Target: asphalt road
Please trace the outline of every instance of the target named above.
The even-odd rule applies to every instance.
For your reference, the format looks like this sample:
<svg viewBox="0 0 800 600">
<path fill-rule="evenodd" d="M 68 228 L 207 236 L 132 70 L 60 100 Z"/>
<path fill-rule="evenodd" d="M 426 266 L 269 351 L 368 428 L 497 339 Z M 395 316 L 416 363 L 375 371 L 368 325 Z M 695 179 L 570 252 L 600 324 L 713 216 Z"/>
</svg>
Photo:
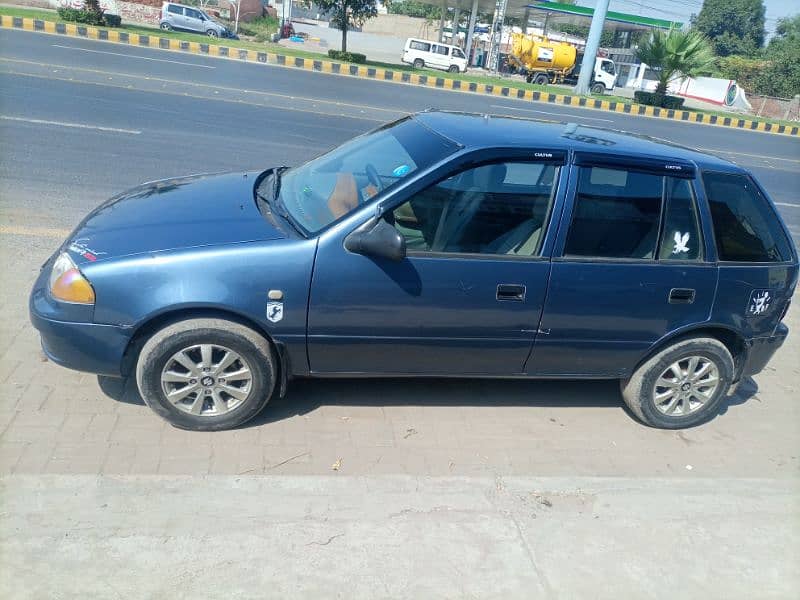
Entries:
<svg viewBox="0 0 800 600">
<path fill-rule="evenodd" d="M 38 338 L 27 320 L 26 297 L 40 264 L 86 212 L 110 195 L 142 181 L 182 174 L 298 163 L 402 113 L 432 107 L 530 116 L 626 129 L 722 153 L 753 170 L 771 192 L 797 239 L 800 235 L 800 141 L 770 135 L 417 88 L 38 34 L 0 30 L 0 569 L 14 576 L 0 578 L 0 597 L 341 598 L 789 598 L 800 587 L 800 516 L 798 504 L 800 421 L 799 303 L 786 316 L 793 333 L 764 373 L 745 383 L 711 423 L 685 431 L 658 431 L 641 426 L 622 410 L 616 382 L 430 381 L 298 381 L 249 426 L 233 432 L 188 433 L 166 426 L 132 395 L 101 390 L 95 378 L 42 362 Z"/>
<path fill-rule="evenodd" d="M 775 199 L 796 240 L 800 238 L 800 140 L 765 134 L 545 104 L 457 93 L 253 64 L 55 36 L 5 30 L 0 32 L 0 126 L 2 157 L 0 193 L 3 208 L 12 215 L 25 214 L 33 203 L 59 209 L 58 220 L 62 221 L 71 208 L 84 212 L 112 193 L 142 181 L 179 174 L 298 163 L 396 116 L 431 107 L 568 121 L 635 132 L 718 153 L 752 170 Z"/>
</svg>

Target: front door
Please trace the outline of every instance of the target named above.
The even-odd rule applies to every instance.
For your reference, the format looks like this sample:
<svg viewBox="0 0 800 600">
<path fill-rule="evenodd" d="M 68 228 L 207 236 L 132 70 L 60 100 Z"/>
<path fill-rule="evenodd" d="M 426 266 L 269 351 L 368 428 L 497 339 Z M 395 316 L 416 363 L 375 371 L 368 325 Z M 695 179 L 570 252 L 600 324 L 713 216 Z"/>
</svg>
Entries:
<svg viewBox="0 0 800 600">
<path fill-rule="evenodd" d="M 536 344 L 527 368 L 527 373 L 539 375 L 616 377 L 626 375 L 644 353 L 663 336 L 709 320 L 717 283 L 717 267 L 705 259 L 710 250 L 701 233 L 700 220 L 692 180 L 693 166 L 686 164 L 640 162 L 634 169 L 628 159 L 616 160 L 606 157 L 579 156 L 571 177 L 569 194 L 574 200 L 566 206 L 552 269 L 550 285 Z"/>
<path fill-rule="evenodd" d="M 561 171 L 559 165 L 525 160 L 509 160 L 474 166 L 450 175 L 409 198 L 397 199 L 383 215 L 405 238 L 409 255 L 399 263 L 350 253 L 343 246 L 342 235 L 321 238 L 315 266 L 309 306 L 308 343 L 310 369 L 316 373 L 509 375 L 521 373 L 532 346 L 545 295 L 550 267 L 548 253 L 553 241 L 546 235 Z"/>
<path fill-rule="evenodd" d="M 194 9 L 189 8 L 185 8 L 185 20 L 186 24 L 185 27 L 190 30 L 200 32 L 204 32 L 205 28 L 205 24 L 201 18 L 200 12 Z"/>
</svg>

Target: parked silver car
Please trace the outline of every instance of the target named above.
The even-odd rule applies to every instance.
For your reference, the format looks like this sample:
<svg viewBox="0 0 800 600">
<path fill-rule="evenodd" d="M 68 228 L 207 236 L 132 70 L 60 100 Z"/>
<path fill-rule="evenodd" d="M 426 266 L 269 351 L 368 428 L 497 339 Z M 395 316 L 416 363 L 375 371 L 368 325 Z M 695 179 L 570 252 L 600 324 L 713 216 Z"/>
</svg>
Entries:
<svg viewBox="0 0 800 600">
<path fill-rule="evenodd" d="M 229 31 L 226 27 L 215 21 L 205 12 L 197 8 L 169 2 L 165 2 L 162 6 L 160 29 L 167 31 L 176 30 L 203 33 L 211 37 L 234 37 L 233 33 Z"/>
</svg>

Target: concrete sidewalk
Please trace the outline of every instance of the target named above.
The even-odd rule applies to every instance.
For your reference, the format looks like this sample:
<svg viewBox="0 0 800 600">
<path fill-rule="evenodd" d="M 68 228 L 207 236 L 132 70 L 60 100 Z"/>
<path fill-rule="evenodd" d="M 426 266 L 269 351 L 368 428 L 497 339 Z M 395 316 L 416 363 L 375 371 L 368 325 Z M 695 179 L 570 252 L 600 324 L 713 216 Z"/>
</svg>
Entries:
<svg viewBox="0 0 800 600">
<path fill-rule="evenodd" d="M 0 481 L 3 504 L 0 525 L 4 572 L 0 589 L 2 598 L 503 598 L 688 598 L 765 599 L 794 597 L 800 584 L 800 555 L 791 525 L 800 519 L 795 483 L 758 480 L 704 479 L 663 480 L 567 478 L 267 477 L 143 477 L 11 476 Z"/>
</svg>

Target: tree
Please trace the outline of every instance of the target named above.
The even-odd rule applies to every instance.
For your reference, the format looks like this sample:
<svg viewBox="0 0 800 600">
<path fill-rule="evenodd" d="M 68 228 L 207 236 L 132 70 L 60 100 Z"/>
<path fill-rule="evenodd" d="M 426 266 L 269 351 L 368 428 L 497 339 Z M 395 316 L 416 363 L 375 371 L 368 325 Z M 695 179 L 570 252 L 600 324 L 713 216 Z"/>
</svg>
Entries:
<svg viewBox="0 0 800 600">
<path fill-rule="evenodd" d="M 350 28 L 359 27 L 367 20 L 377 16 L 377 0 L 314 0 L 314 3 L 325 13 L 330 16 L 330 22 L 342 31 L 342 41 L 341 48 L 342 52 L 347 52 L 347 33 Z"/>
<path fill-rule="evenodd" d="M 660 30 L 654 30 L 649 38 L 641 42 L 636 52 L 637 58 L 657 72 L 658 80 L 655 94 L 662 97 L 666 95 L 668 84 L 676 78 L 686 76 L 695 76 L 712 66 L 715 59 L 708 40 L 702 33 L 693 29 L 685 31 L 674 28 L 667 32 Z"/>
<path fill-rule="evenodd" d="M 756 79 L 756 91 L 762 94 L 787 98 L 791 98 L 795 95 L 800 93 L 800 14 L 779 20 L 775 34 L 766 50 L 765 55 L 768 65 Z"/>
<path fill-rule="evenodd" d="M 390 14 L 399 14 L 414 17 L 423 18 L 431 20 L 439 19 L 442 13 L 442 9 L 441 5 L 434 5 L 425 3 L 418 0 L 404 0 L 400 2 L 394 2 L 387 4 L 387 9 Z"/>
<path fill-rule="evenodd" d="M 693 26 L 711 40 L 715 53 L 720 56 L 737 55 L 754 56 L 764 44 L 765 32 L 765 6 L 763 0 L 704 0 L 701 11 L 692 21 Z"/>
</svg>

